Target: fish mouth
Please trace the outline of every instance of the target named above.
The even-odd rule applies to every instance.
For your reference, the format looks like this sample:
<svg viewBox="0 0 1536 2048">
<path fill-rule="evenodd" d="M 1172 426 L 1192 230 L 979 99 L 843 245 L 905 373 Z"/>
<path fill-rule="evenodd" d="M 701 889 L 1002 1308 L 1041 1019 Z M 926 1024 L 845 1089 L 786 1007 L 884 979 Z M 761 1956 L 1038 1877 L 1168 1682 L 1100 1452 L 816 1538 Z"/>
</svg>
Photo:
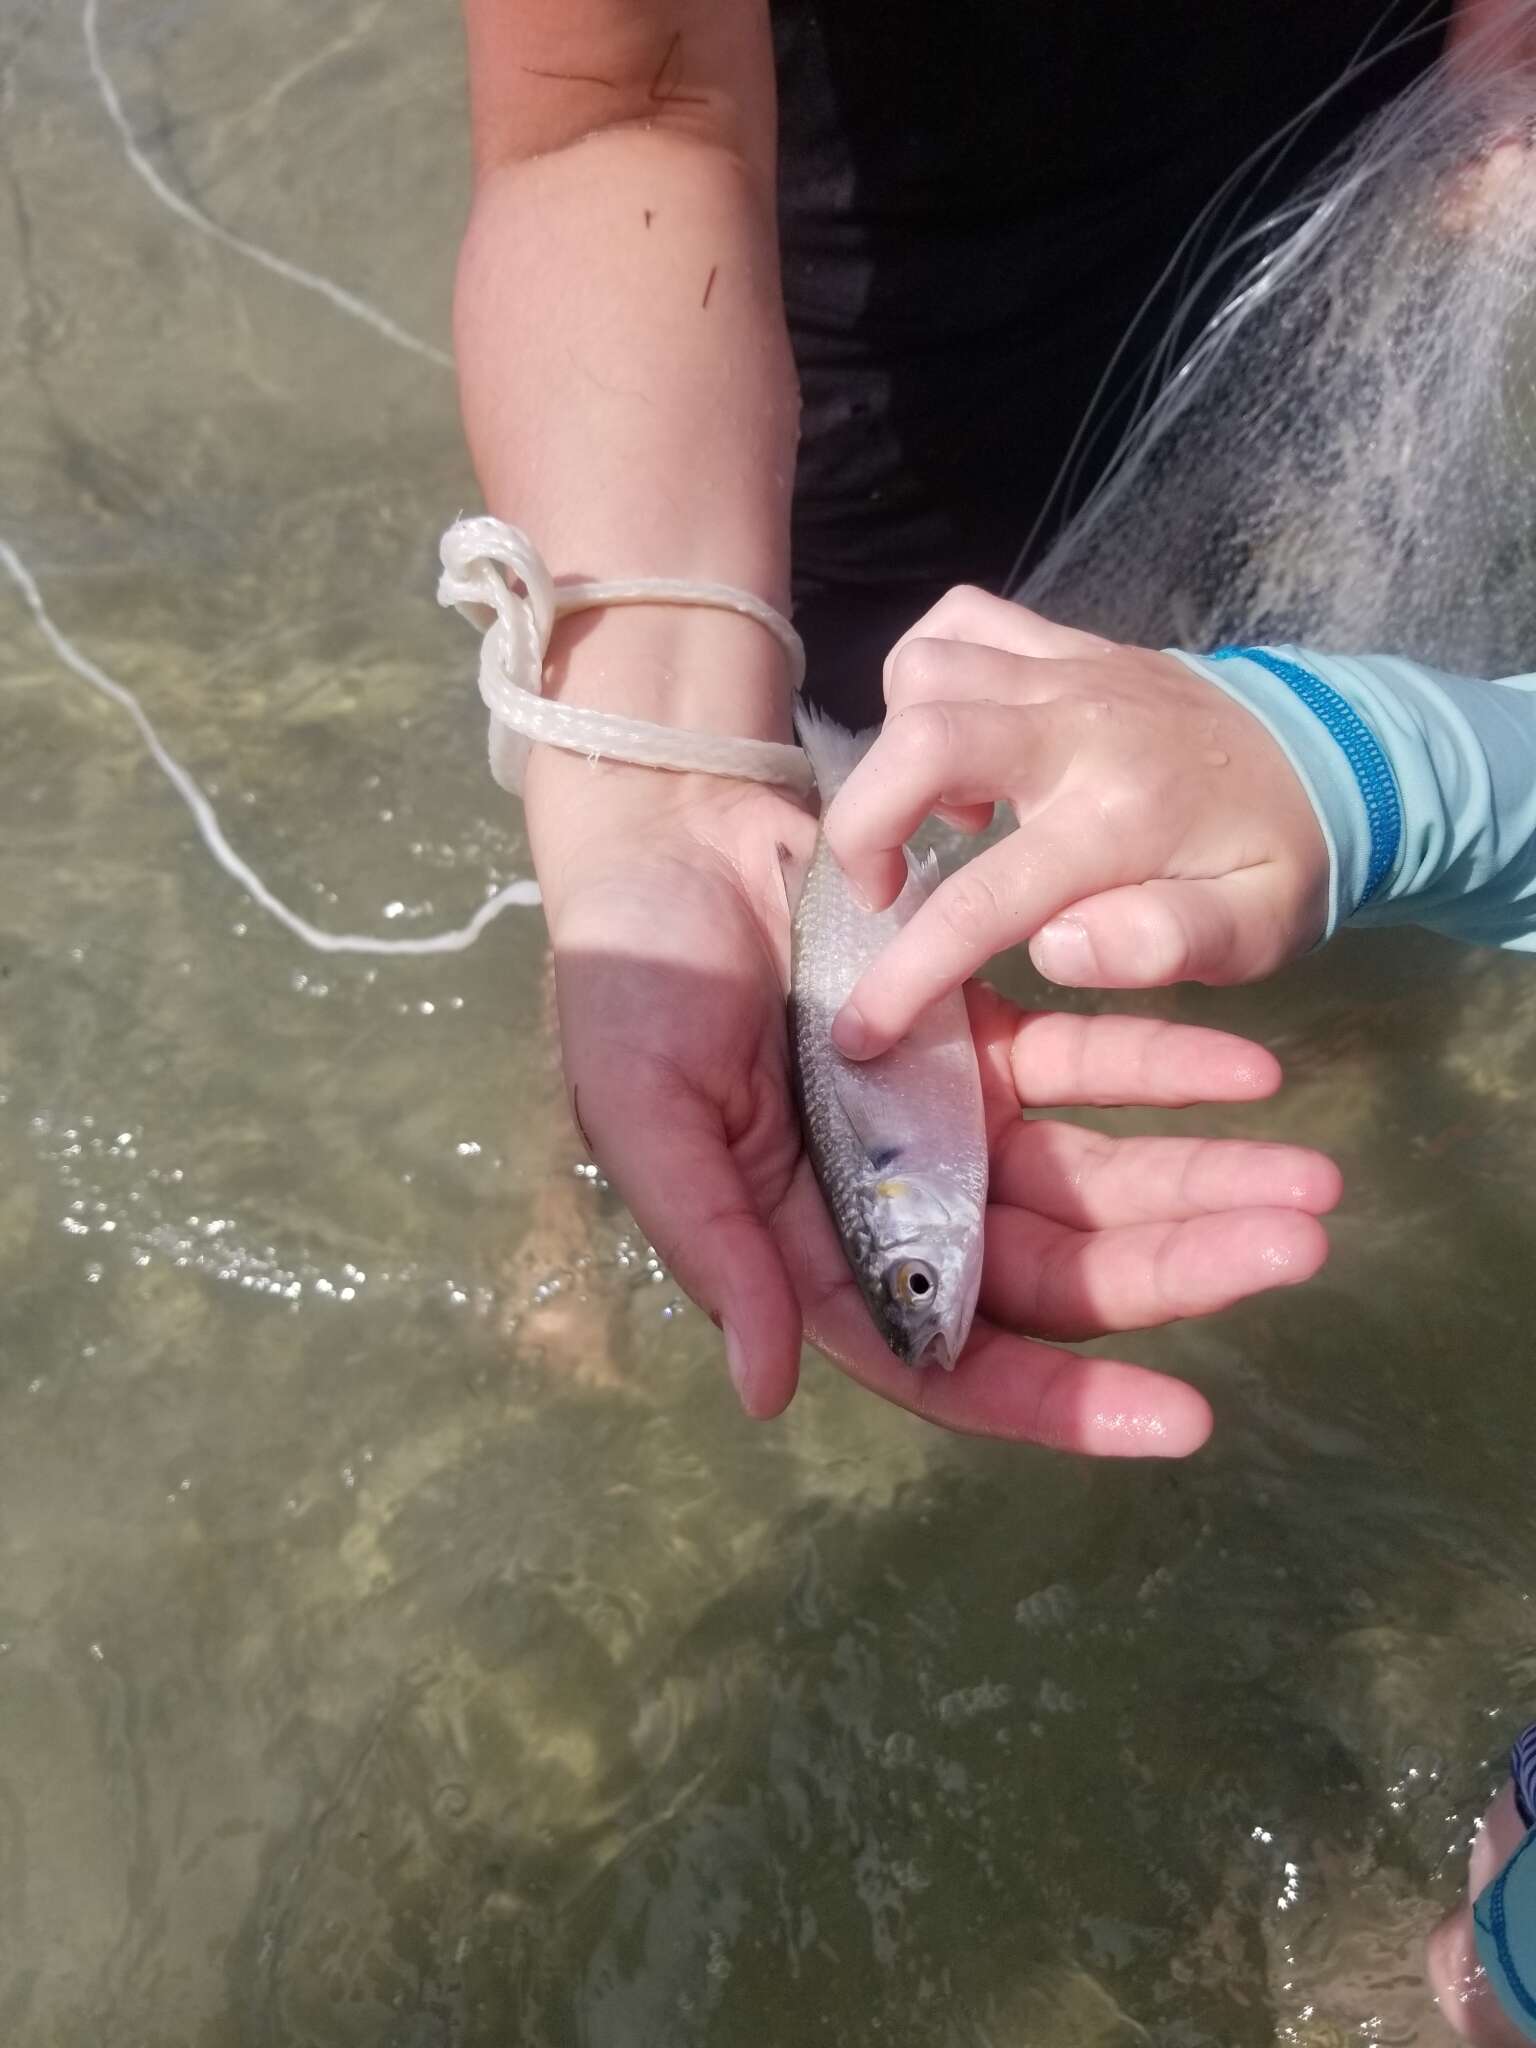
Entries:
<svg viewBox="0 0 1536 2048">
<path fill-rule="evenodd" d="M 938 1367 L 947 1371 L 952 1369 L 955 1362 L 948 1333 L 942 1329 L 937 1329 L 913 1346 L 910 1362 L 915 1369 Z"/>
</svg>

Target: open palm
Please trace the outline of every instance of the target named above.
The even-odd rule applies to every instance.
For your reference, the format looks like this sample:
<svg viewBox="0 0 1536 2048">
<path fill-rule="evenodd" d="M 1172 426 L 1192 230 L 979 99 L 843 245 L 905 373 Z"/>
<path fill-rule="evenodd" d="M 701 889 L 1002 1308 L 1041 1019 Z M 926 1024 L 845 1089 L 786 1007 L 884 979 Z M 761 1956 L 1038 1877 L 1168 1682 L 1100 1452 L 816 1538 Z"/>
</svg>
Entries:
<svg viewBox="0 0 1536 2048">
<path fill-rule="evenodd" d="M 1071 1125 L 1023 1118 L 1022 1109 L 1085 1104 L 1173 1105 L 1263 1098 L 1279 1084 L 1272 1057 L 1236 1037 L 1146 1020 L 1026 1014 L 979 984 L 968 991 L 989 1119 L 992 1176 L 981 1309 L 969 1346 L 952 1374 L 915 1373 L 892 1358 L 874 1331 L 805 1157 L 791 1088 L 784 1002 L 789 932 L 778 848 L 805 855 L 815 826 L 792 802 L 766 789 L 617 771 L 606 780 L 602 837 L 546 822 L 539 854 L 554 943 L 566 1078 L 583 1135 L 680 1284 L 721 1323 L 739 1390 L 750 1414 L 778 1414 L 795 1391 L 802 1332 L 871 1390 L 944 1426 L 1100 1454 L 1183 1455 L 1205 1439 L 1211 1418 L 1201 1395 L 1166 1375 L 1061 1349 L 1060 1343 L 1210 1312 L 1264 1288 L 1309 1278 L 1327 1251 L 1318 1216 L 1338 1198 L 1337 1173 L 1326 1160 L 1301 1148 L 1199 1139 L 1105 1138 Z"/>
</svg>

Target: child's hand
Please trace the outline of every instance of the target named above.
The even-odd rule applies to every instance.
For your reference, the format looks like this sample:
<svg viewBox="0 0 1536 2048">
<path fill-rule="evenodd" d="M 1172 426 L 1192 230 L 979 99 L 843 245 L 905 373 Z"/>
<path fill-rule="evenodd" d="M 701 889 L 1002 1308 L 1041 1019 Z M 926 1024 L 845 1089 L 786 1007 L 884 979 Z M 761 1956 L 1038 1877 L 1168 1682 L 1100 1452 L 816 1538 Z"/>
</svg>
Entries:
<svg viewBox="0 0 1536 2048">
<path fill-rule="evenodd" d="M 1221 984 L 1262 977 L 1314 942 L 1325 928 L 1329 853 L 1307 793 L 1281 750 L 1255 716 L 1175 659 L 1052 624 L 1009 602 L 963 586 L 948 593 L 894 649 L 884 668 L 888 716 L 880 737 L 825 813 L 827 841 L 854 883 L 877 908 L 891 903 L 904 880 L 903 844 L 934 809 L 969 829 L 981 829 L 998 799 L 1013 807 L 1021 828 L 944 881 L 858 983 L 835 1028 L 837 1044 L 853 1058 L 876 1054 L 901 1037 L 924 1008 L 1008 947 L 1028 939 L 1035 966 L 1057 984 L 1139 988 L 1188 979 Z"/>
</svg>

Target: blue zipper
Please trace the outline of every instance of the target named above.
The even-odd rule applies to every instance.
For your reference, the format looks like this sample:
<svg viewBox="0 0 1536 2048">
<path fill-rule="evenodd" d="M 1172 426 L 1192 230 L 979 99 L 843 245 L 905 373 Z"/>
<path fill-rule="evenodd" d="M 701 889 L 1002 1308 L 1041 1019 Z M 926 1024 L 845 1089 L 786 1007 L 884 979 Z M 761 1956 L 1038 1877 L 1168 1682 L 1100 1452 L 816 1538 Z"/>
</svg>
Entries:
<svg viewBox="0 0 1536 2048">
<path fill-rule="evenodd" d="M 1370 901 L 1396 862 L 1402 839 L 1402 808 L 1395 779 L 1387 756 L 1373 733 L 1345 698 L 1318 675 L 1266 648 L 1231 645 L 1218 648 L 1208 658 L 1214 660 L 1245 659 L 1255 662 L 1289 687 L 1318 718 L 1343 751 L 1364 801 L 1370 832 L 1370 856 L 1363 894 L 1356 910 Z"/>
</svg>

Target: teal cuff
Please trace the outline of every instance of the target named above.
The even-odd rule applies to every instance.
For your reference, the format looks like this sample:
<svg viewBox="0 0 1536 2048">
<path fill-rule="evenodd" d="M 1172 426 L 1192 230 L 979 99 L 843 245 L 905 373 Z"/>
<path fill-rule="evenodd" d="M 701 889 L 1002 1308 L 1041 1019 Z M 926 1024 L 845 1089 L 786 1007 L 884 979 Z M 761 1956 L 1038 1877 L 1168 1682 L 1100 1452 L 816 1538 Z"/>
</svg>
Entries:
<svg viewBox="0 0 1536 2048">
<path fill-rule="evenodd" d="M 1525 2039 L 1536 2042 L 1536 1833 L 1534 1829 L 1475 1903 L 1473 1913 L 1477 1954 L 1500 2006 Z"/>
</svg>

